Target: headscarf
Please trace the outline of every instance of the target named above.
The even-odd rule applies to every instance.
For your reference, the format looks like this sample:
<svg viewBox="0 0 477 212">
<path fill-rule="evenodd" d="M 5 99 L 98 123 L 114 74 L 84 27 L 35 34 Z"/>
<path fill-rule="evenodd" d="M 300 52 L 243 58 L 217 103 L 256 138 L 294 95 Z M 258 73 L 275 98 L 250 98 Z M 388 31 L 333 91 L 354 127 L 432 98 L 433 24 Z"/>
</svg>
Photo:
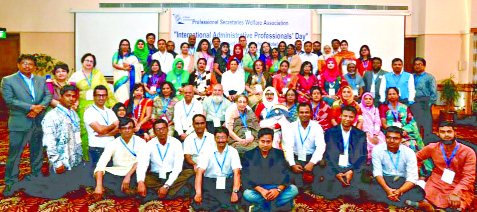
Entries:
<svg viewBox="0 0 477 212">
<path fill-rule="evenodd" d="M 172 70 L 175 74 L 176 75 L 181 75 L 183 73 L 184 69 L 184 63 L 183 59 L 179 58 L 176 58 L 173 63 Z M 176 66 L 179 61 L 180 63 L 181 61 L 182 65 L 181 69 L 178 69 Z"/>
<path fill-rule="evenodd" d="M 340 72 L 338 68 L 338 65 L 336 61 L 333 57 L 326 59 L 325 64 L 323 68 L 323 75 L 325 80 L 329 82 L 333 82 L 340 76 L 342 77 Z M 335 66 L 334 67 L 333 69 L 329 69 L 328 67 L 328 63 L 329 61 L 333 61 Z"/>
<path fill-rule="evenodd" d="M 241 45 L 242 44 L 238 44 L 234 45 L 234 46 L 232 50 L 232 54 L 233 52 L 232 57 L 238 58 L 237 59 L 240 61 L 242 61 L 243 53 L 243 49 Z M 238 54 L 235 53 L 235 51 L 236 47 L 240 47 L 241 52 Z"/>
<path fill-rule="evenodd" d="M 276 91 L 275 88 L 270 86 L 265 89 L 262 94 L 262 101 L 265 107 L 265 108 L 269 109 L 273 107 L 275 105 L 279 104 L 278 100 L 278 96 Z M 267 91 L 269 91 L 273 92 L 274 96 L 273 100 L 271 102 L 267 101 L 266 94 Z"/>
<path fill-rule="evenodd" d="M 370 112 L 375 110 L 374 101 L 375 101 L 372 93 L 371 92 L 367 92 L 363 94 L 361 98 L 361 103 L 359 105 L 362 109 L 364 111 L 370 113 Z M 372 99 L 373 97 L 373 102 L 371 106 L 369 107 L 366 106 L 364 100 L 365 97 L 369 95 L 369 97 L 370 95 Z"/>
<path fill-rule="evenodd" d="M 322 54 L 325 60 L 326 60 L 331 57 L 333 56 L 333 52 L 332 48 L 328 45 L 323 46 L 326 47 L 328 46 L 331 50 L 332 51 L 328 54 L 327 55 L 324 50 L 322 53 Z"/>
<path fill-rule="evenodd" d="M 342 86 L 338 94 L 339 97 L 342 103 L 342 104 L 346 105 L 350 105 L 354 100 L 354 94 L 352 92 L 353 90 L 351 86 L 349 85 L 346 85 Z M 346 88 L 347 88 L 351 91 L 351 95 L 349 99 L 350 100 L 345 101 L 343 98 L 342 91 Z"/>
<path fill-rule="evenodd" d="M 138 39 L 134 47 L 134 55 L 140 59 L 142 63 L 145 60 L 147 65 L 147 59 L 149 55 L 149 51 L 147 45 L 147 43 L 143 40 L 142 39 Z M 144 47 L 143 49 L 139 49 L 138 46 L 139 41 L 144 43 Z"/>
</svg>

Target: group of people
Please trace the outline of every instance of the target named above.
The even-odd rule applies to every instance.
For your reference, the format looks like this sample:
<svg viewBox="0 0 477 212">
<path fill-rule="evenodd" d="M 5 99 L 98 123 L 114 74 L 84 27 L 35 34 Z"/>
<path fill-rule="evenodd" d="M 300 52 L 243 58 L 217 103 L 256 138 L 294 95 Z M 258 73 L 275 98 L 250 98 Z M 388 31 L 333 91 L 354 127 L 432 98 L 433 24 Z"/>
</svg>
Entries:
<svg viewBox="0 0 477 212">
<path fill-rule="evenodd" d="M 216 37 L 211 43 L 204 38 L 197 44 L 194 34 L 180 46 L 181 53 L 174 53 L 174 42 L 160 39 L 155 47 L 155 34 L 148 33 L 145 40 L 137 40 L 132 52 L 128 39 L 121 40 L 118 51 L 113 57 L 114 83 L 111 87 L 100 70 L 95 69 L 96 57 L 89 53 L 81 57 L 82 68 L 70 76 L 68 65 L 58 64 L 53 71 L 53 80 L 31 74 L 36 68 L 35 58 L 24 54 L 18 58 L 18 72 L 2 79 L 2 93 L 10 110 L 9 126 L 10 142 L 5 176 L 6 184 L 5 194 L 22 187 L 31 195 L 57 199 L 68 191 L 77 189 L 79 185 L 95 187 L 95 197 L 102 198 L 107 188 L 119 196 L 138 196 L 146 200 L 193 196 L 193 208 L 203 210 L 237 210 L 248 204 L 265 211 L 290 211 L 293 206 L 293 198 L 299 193 L 307 190 L 330 199 L 340 197 L 381 202 L 399 206 L 411 205 L 431 212 L 436 208 L 466 209 L 472 201 L 475 181 L 476 155 L 471 148 L 456 140 L 454 128 L 450 123 L 439 123 L 437 140 L 433 140 L 431 106 L 437 99 L 435 78 L 425 71 L 426 61 L 422 58 L 414 59 L 414 74 L 403 71 L 403 62 L 398 57 L 392 61 L 393 72 L 382 71 L 382 59 L 371 56 L 369 47 L 363 44 L 357 57 L 349 50 L 347 41 L 333 40 L 331 46 L 325 45 L 321 53 L 321 43 L 297 40 L 294 45 L 281 42 L 276 49 L 263 42 L 259 51 L 256 44 L 242 36 L 233 48 Z M 19 158 L 26 143 L 30 143 L 32 175 L 17 183 Z M 52 174 L 48 177 L 41 176 L 41 165 L 44 148 L 47 154 Z"/>
</svg>

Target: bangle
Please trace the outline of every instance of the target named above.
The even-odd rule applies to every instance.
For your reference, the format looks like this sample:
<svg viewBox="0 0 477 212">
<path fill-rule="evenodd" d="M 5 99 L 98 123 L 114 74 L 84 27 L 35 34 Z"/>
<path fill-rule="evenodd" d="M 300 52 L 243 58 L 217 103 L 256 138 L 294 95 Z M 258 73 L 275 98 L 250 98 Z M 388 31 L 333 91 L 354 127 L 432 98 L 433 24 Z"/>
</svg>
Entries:
<svg viewBox="0 0 477 212">
<path fill-rule="evenodd" d="M 277 189 L 279 192 L 280 193 L 283 191 L 281 189 L 277 187 Z"/>
<path fill-rule="evenodd" d="M 233 190 L 233 193 L 238 193 L 238 190 Z"/>
</svg>

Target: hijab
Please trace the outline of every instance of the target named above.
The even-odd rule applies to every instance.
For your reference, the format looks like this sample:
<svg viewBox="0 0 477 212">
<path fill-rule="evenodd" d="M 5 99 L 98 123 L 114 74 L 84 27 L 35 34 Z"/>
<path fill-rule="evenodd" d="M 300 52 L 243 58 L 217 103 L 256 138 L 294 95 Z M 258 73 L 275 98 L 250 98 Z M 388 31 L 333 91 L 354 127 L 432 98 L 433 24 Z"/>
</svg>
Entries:
<svg viewBox="0 0 477 212">
<path fill-rule="evenodd" d="M 238 44 L 234 45 L 234 46 L 232 50 L 233 55 L 231 56 L 239 60 L 240 61 L 242 61 L 243 53 L 243 49 L 241 45 L 242 44 Z M 236 47 L 240 47 L 241 52 L 238 54 L 235 53 L 235 51 Z"/>
<path fill-rule="evenodd" d="M 340 91 L 338 95 L 342 103 L 342 104 L 346 105 L 350 105 L 354 100 L 354 94 L 352 92 L 353 90 L 351 86 L 350 85 L 346 85 L 342 87 L 341 87 Z M 345 89 L 347 88 L 351 91 L 351 95 L 348 101 L 344 100 L 342 93 L 343 90 Z"/>
<path fill-rule="evenodd" d="M 322 53 L 322 54 L 325 60 L 326 60 L 331 57 L 333 56 L 333 49 L 328 45 L 323 46 L 325 47 L 329 47 L 331 50 L 332 51 L 328 54 L 327 55 L 324 50 Z"/>
<path fill-rule="evenodd" d="M 172 69 L 176 76 L 178 75 L 182 75 L 182 74 L 184 71 L 184 63 L 183 59 L 179 58 L 176 58 L 173 63 L 173 65 Z M 176 65 L 177 65 L 178 62 L 181 62 L 182 64 L 182 65 L 181 69 L 178 69 Z"/>
<path fill-rule="evenodd" d="M 334 82 L 340 75 L 341 77 L 341 73 L 339 72 L 338 65 L 336 61 L 333 57 L 326 59 L 325 64 L 323 68 L 323 71 L 324 79 L 329 82 Z M 334 66 L 333 69 L 329 69 L 328 67 L 328 63 L 329 61 L 333 61 L 334 62 Z"/>
<path fill-rule="evenodd" d="M 137 57 L 142 61 L 147 61 L 147 59 L 149 55 L 149 51 L 147 45 L 147 44 L 144 40 L 140 39 L 138 39 L 134 47 L 134 55 Z M 139 49 L 138 47 L 138 43 L 143 41 L 144 47 L 143 49 Z"/>
<path fill-rule="evenodd" d="M 265 108 L 269 109 L 273 107 L 275 105 L 279 104 L 278 100 L 278 96 L 276 91 L 275 88 L 270 86 L 265 89 L 262 94 L 262 101 L 265 107 Z M 273 92 L 274 96 L 272 101 L 271 102 L 267 101 L 266 94 L 267 91 L 269 91 Z"/>
<path fill-rule="evenodd" d="M 363 111 L 368 112 L 366 113 L 370 113 L 374 111 L 375 111 L 374 101 L 375 101 L 372 93 L 368 92 L 367 92 L 363 94 L 361 98 L 361 103 L 359 105 Z M 366 106 L 364 100 L 366 96 L 371 96 L 369 97 L 373 98 L 373 102 L 371 106 L 369 107 Z"/>
</svg>

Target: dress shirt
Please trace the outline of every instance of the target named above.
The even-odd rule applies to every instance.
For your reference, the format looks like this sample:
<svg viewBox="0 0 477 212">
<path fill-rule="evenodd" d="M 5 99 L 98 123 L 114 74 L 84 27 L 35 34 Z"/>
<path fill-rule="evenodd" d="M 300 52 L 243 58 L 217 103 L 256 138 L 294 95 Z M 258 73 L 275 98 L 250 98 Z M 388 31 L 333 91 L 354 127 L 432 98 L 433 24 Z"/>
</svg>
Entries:
<svg viewBox="0 0 477 212">
<path fill-rule="evenodd" d="M 93 130 L 90 125 L 91 123 L 98 122 L 98 124 L 104 126 L 108 126 L 112 124 L 118 120 L 116 114 L 110 109 L 104 106 L 104 110 L 100 108 L 93 104 L 92 106 L 87 109 L 84 113 L 84 121 L 88 135 L 89 145 L 91 147 L 96 147 L 103 148 L 107 146 L 111 142 L 114 140 L 114 136 L 97 137 L 98 133 Z"/>
<path fill-rule="evenodd" d="M 407 181 L 411 182 L 415 184 L 418 179 L 418 171 L 416 155 L 413 150 L 408 147 L 401 144 L 397 153 L 388 152 L 386 143 L 381 143 L 373 148 L 372 154 L 373 174 L 374 177 L 381 176 L 394 176 L 405 177 Z M 398 165 L 398 169 L 395 168 L 393 161 Z M 392 162 L 390 157 L 392 157 Z"/>
<path fill-rule="evenodd" d="M 175 129 L 178 133 L 180 135 L 184 133 L 184 131 L 187 131 L 189 135 L 193 130 L 192 123 L 192 117 L 196 114 L 203 114 L 203 107 L 200 101 L 198 101 L 194 97 L 189 105 L 186 104 L 185 99 L 180 100 L 174 107 L 174 123 Z M 189 115 L 186 114 L 189 113 Z"/>
<path fill-rule="evenodd" d="M 313 53 L 308 54 L 304 53 L 302 54 L 299 55 L 299 56 L 302 62 L 308 61 L 309 62 L 312 64 L 312 74 L 313 72 L 316 76 L 318 73 L 318 55 L 317 55 Z"/>
<path fill-rule="evenodd" d="M 340 127 L 341 129 L 343 140 L 343 142 L 348 142 L 348 149 L 345 149 L 344 152 L 345 155 L 348 155 L 349 146 L 349 142 L 350 130 L 349 131 L 345 131 L 342 127 L 342 126 Z"/>
<path fill-rule="evenodd" d="M 126 176 L 126 175 L 137 161 L 137 156 L 141 155 L 145 153 L 146 142 L 141 138 L 135 135 L 130 139 L 130 141 L 126 145 L 128 148 L 125 147 L 121 136 L 115 139 L 105 147 L 104 151 L 101 156 L 93 173 L 100 171 L 106 171 L 114 175 L 121 176 Z M 112 157 L 113 165 L 112 167 L 107 167 L 107 165 Z M 135 157 L 130 151 L 137 155 Z"/>
<path fill-rule="evenodd" d="M 300 120 L 297 120 L 289 125 L 288 129 L 284 131 L 285 150 L 285 154 L 290 165 L 291 166 L 295 165 L 294 153 L 296 154 L 303 149 L 306 153 L 306 155 L 312 155 L 312 156 L 309 162 L 316 164 L 323 159 L 323 155 L 326 148 L 326 144 L 324 140 L 324 133 L 322 127 L 315 121 L 311 119 L 306 129 L 304 130 Z M 302 146 L 301 139 L 303 139 L 303 144 Z M 308 130 L 310 135 L 307 136 Z M 301 132 L 301 138 L 299 137 Z"/>
<path fill-rule="evenodd" d="M 18 72 L 23 80 L 26 84 L 29 90 L 29 93 L 34 100 L 36 96 L 34 86 L 34 75 L 32 74 L 31 73 L 30 78 L 26 77 L 24 74 L 19 71 L 20 72 Z"/>
<path fill-rule="evenodd" d="M 144 181 L 149 164 L 151 164 L 151 172 L 156 173 L 160 173 L 160 171 L 171 172 L 165 184 L 172 185 L 182 170 L 183 162 L 184 159 L 181 142 L 174 137 L 168 136 L 165 146 L 159 142 L 157 137 L 156 137 L 149 141 L 146 145 L 145 151 L 140 155 L 138 159 L 137 174 L 137 181 Z M 160 158 L 163 157 L 163 160 Z"/>
<path fill-rule="evenodd" d="M 201 157 L 198 164 L 198 168 L 204 169 L 205 171 L 204 176 L 209 178 L 226 177 L 233 177 L 233 169 L 242 169 L 240 158 L 237 150 L 231 146 L 227 145 L 222 153 L 219 153 L 216 146 Z M 221 168 L 223 162 L 223 166 L 221 170 Z"/>
<path fill-rule="evenodd" d="M 272 185 L 286 185 L 286 186 L 290 184 L 289 173 L 286 160 L 283 151 L 274 148 L 270 149 L 270 150 L 266 158 L 263 157 L 258 146 L 256 148 L 246 152 L 243 158 L 243 162 L 242 177 L 243 181 L 242 184 L 245 189 L 253 189 L 257 186 Z"/>
<path fill-rule="evenodd" d="M 418 74 L 414 74 L 415 86 L 416 92 L 415 96 L 416 98 L 423 97 L 429 97 L 429 103 L 433 104 L 436 103 L 437 99 L 437 87 L 435 77 L 428 73 L 423 72 L 425 73 Z"/>
<path fill-rule="evenodd" d="M 183 144 L 183 151 L 184 155 L 188 154 L 192 156 L 192 160 L 197 164 L 199 160 L 199 156 L 203 155 L 204 153 L 209 151 L 215 148 L 216 144 L 214 137 L 214 135 L 208 132 L 204 132 L 202 139 L 198 138 L 197 134 L 194 132 L 186 138 Z"/>
<path fill-rule="evenodd" d="M 161 67 L 161 71 L 167 74 L 168 72 L 172 70 L 172 66 L 174 61 L 174 59 L 173 55 L 166 51 L 163 53 L 160 51 L 158 51 L 152 55 L 151 58 L 159 61 Z"/>
<path fill-rule="evenodd" d="M 354 77 L 353 79 L 349 73 L 348 73 L 344 75 L 344 77 L 345 79 L 352 88 L 353 90 L 357 90 L 359 93 L 359 88 L 365 86 L 363 79 L 357 72 Z"/>
<path fill-rule="evenodd" d="M 238 92 L 235 94 L 241 94 L 244 92 L 245 88 L 245 74 L 243 70 L 239 69 L 233 73 L 229 70 L 223 73 L 222 78 L 221 84 L 222 84 L 225 96 L 229 97 L 229 90 L 234 90 Z"/>
<path fill-rule="evenodd" d="M 207 121 L 213 121 L 213 118 L 219 118 L 221 122 L 222 121 L 225 121 L 225 112 L 230 105 L 232 104 L 228 99 L 224 98 L 223 98 L 222 102 L 218 104 L 214 102 L 213 103 L 212 97 L 214 96 L 208 96 L 210 97 L 206 97 L 203 101 L 203 110 L 207 113 L 206 120 Z"/>
<path fill-rule="evenodd" d="M 384 102 L 386 97 L 386 92 L 387 88 L 392 87 L 396 87 L 399 89 L 399 93 L 400 97 L 401 100 L 406 99 L 411 102 L 414 102 L 415 95 L 416 93 L 413 75 L 402 70 L 398 77 L 394 72 L 390 72 L 385 74 L 385 79 L 381 81 L 380 90 L 379 89 L 380 95 L 381 100 L 379 101 Z"/>
</svg>

